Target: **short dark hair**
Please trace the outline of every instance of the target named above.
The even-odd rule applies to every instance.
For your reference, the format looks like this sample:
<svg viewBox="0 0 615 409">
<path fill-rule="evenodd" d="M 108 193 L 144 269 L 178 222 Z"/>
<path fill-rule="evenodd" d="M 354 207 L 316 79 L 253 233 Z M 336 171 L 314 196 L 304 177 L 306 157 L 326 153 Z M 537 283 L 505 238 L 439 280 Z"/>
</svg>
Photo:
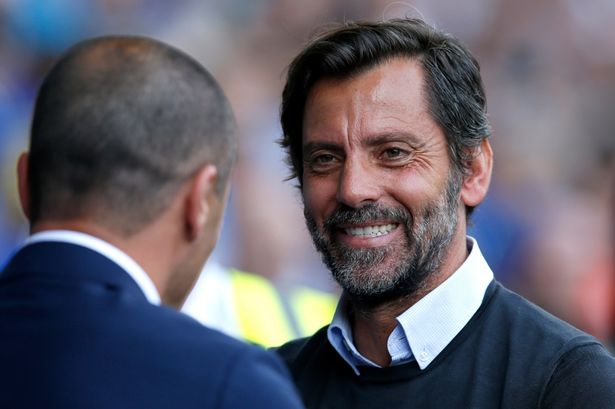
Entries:
<svg viewBox="0 0 615 409">
<path fill-rule="evenodd" d="M 297 177 L 301 187 L 303 182 L 302 132 L 305 103 L 311 89 L 318 80 L 331 78 L 336 79 L 350 78 L 395 57 L 406 57 L 413 58 L 420 62 L 426 74 L 426 88 L 430 112 L 443 131 L 447 138 L 451 162 L 458 173 L 466 174 L 469 163 L 481 142 L 490 135 L 490 128 L 486 113 L 486 100 L 478 63 L 467 48 L 456 38 L 431 26 L 419 19 L 396 19 L 382 22 L 347 22 L 315 37 L 295 58 L 290 64 L 281 107 L 281 120 L 283 136 L 279 142 L 287 153 L 287 161 L 292 172 L 291 177 Z"/>
<path fill-rule="evenodd" d="M 235 122 L 227 100 L 217 82 L 199 63 L 179 50 L 158 41 L 141 37 L 111 36 L 96 38 L 80 43 L 66 52 L 45 77 L 36 100 L 31 130 L 29 167 L 30 217 L 32 223 L 42 220 L 87 217 L 126 235 L 136 232 L 165 210 L 183 182 L 203 165 L 209 163 L 216 165 L 218 172 L 217 192 L 223 193 L 236 154 Z"/>
</svg>

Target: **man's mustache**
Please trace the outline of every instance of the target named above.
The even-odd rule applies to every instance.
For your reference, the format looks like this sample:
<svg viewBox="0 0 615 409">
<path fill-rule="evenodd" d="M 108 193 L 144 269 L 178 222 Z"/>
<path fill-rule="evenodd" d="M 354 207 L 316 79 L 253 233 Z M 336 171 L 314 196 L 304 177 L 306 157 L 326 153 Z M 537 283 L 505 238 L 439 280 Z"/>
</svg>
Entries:
<svg viewBox="0 0 615 409">
<path fill-rule="evenodd" d="M 346 206 L 341 206 L 334 211 L 330 216 L 325 219 L 324 224 L 325 231 L 332 232 L 338 229 L 343 225 L 354 224 L 363 224 L 375 221 L 385 221 L 389 223 L 395 223 L 407 225 L 411 221 L 411 216 L 405 208 L 391 207 L 386 207 L 381 205 L 372 204 L 368 204 L 359 208 L 353 208 Z"/>
</svg>

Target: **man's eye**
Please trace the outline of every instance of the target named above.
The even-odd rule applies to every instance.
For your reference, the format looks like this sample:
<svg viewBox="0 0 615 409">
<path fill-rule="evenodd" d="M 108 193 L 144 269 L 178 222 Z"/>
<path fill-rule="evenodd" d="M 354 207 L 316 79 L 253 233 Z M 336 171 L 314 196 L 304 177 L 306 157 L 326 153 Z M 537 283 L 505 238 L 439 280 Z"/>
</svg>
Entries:
<svg viewBox="0 0 615 409">
<path fill-rule="evenodd" d="M 307 163 L 306 161 L 307 168 L 314 172 L 318 173 L 327 172 L 332 170 L 336 167 L 339 162 L 339 157 L 333 154 L 327 153 L 318 153 L 308 158 Z"/>
<path fill-rule="evenodd" d="M 322 154 L 317 156 L 312 159 L 312 163 L 317 164 L 327 164 L 332 162 L 336 159 L 333 155 L 329 154 Z"/>
<path fill-rule="evenodd" d="M 407 153 L 403 150 L 399 148 L 388 148 L 390 149 L 386 149 L 383 153 L 384 158 L 387 159 L 396 159 L 400 158 L 405 157 Z"/>
</svg>

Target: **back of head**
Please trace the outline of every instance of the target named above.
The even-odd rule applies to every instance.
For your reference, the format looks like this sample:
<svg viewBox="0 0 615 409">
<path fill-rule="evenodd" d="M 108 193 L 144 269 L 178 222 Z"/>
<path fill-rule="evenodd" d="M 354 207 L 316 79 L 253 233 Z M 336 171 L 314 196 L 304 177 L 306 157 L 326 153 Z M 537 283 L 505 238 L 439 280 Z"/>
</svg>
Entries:
<svg viewBox="0 0 615 409">
<path fill-rule="evenodd" d="M 223 194 L 235 155 L 234 122 L 229 105 L 220 87 L 213 78 L 199 63 L 180 51 L 160 42 L 140 37 L 103 37 L 84 42 L 72 48 L 58 61 L 45 78 L 37 97 L 31 132 L 29 168 L 29 213 L 31 222 L 83 219 L 96 223 L 121 235 L 128 236 L 138 231 L 166 208 L 184 181 L 205 164 L 214 164 L 218 170 L 216 190 Z"/>
<path fill-rule="evenodd" d="M 283 137 L 280 143 L 286 149 L 292 173 L 302 186 L 303 161 L 302 156 L 302 132 L 305 103 L 312 86 L 321 79 L 347 79 L 366 71 L 395 57 L 406 57 L 418 60 L 425 72 L 429 109 L 433 118 L 440 126 L 447 138 L 451 162 L 458 174 L 463 174 L 475 150 L 491 133 L 486 113 L 486 101 L 478 63 L 467 48 L 456 38 L 417 19 L 397 19 L 382 22 L 347 22 L 315 37 L 295 58 L 290 64 L 281 107 L 281 118 Z"/>
</svg>

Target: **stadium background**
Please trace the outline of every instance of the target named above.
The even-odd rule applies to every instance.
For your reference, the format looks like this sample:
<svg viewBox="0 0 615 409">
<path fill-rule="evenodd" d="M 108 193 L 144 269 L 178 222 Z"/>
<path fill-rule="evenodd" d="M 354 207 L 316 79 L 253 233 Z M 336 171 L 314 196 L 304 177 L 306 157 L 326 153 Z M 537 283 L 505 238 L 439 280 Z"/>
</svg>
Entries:
<svg viewBox="0 0 615 409">
<path fill-rule="evenodd" d="M 488 200 L 477 210 L 472 229 L 498 279 L 549 310 L 606 341 L 615 336 L 614 206 L 615 164 L 615 40 L 611 25 L 615 18 L 615 2 L 608 0 L 421 0 L 401 2 L 378 0 L 228 0 L 224 1 L 204 0 L 0 0 L 0 265 L 27 235 L 26 223 L 18 208 L 14 173 L 16 156 L 25 149 L 34 96 L 44 73 L 60 52 L 78 40 L 102 34 L 139 34 L 161 39 L 193 55 L 218 78 L 230 99 L 239 123 L 240 155 L 222 239 L 215 256 L 222 264 L 256 272 L 281 283 L 301 283 L 332 291 L 337 291 L 314 251 L 303 224 L 300 198 L 293 182 L 283 181 L 288 174 L 275 141 L 279 137 L 278 112 L 286 65 L 305 42 L 324 23 L 349 20 L 419 16 L 464 40 L 481 62 L 494 134 L 495 174 Z"/>
</svg>

